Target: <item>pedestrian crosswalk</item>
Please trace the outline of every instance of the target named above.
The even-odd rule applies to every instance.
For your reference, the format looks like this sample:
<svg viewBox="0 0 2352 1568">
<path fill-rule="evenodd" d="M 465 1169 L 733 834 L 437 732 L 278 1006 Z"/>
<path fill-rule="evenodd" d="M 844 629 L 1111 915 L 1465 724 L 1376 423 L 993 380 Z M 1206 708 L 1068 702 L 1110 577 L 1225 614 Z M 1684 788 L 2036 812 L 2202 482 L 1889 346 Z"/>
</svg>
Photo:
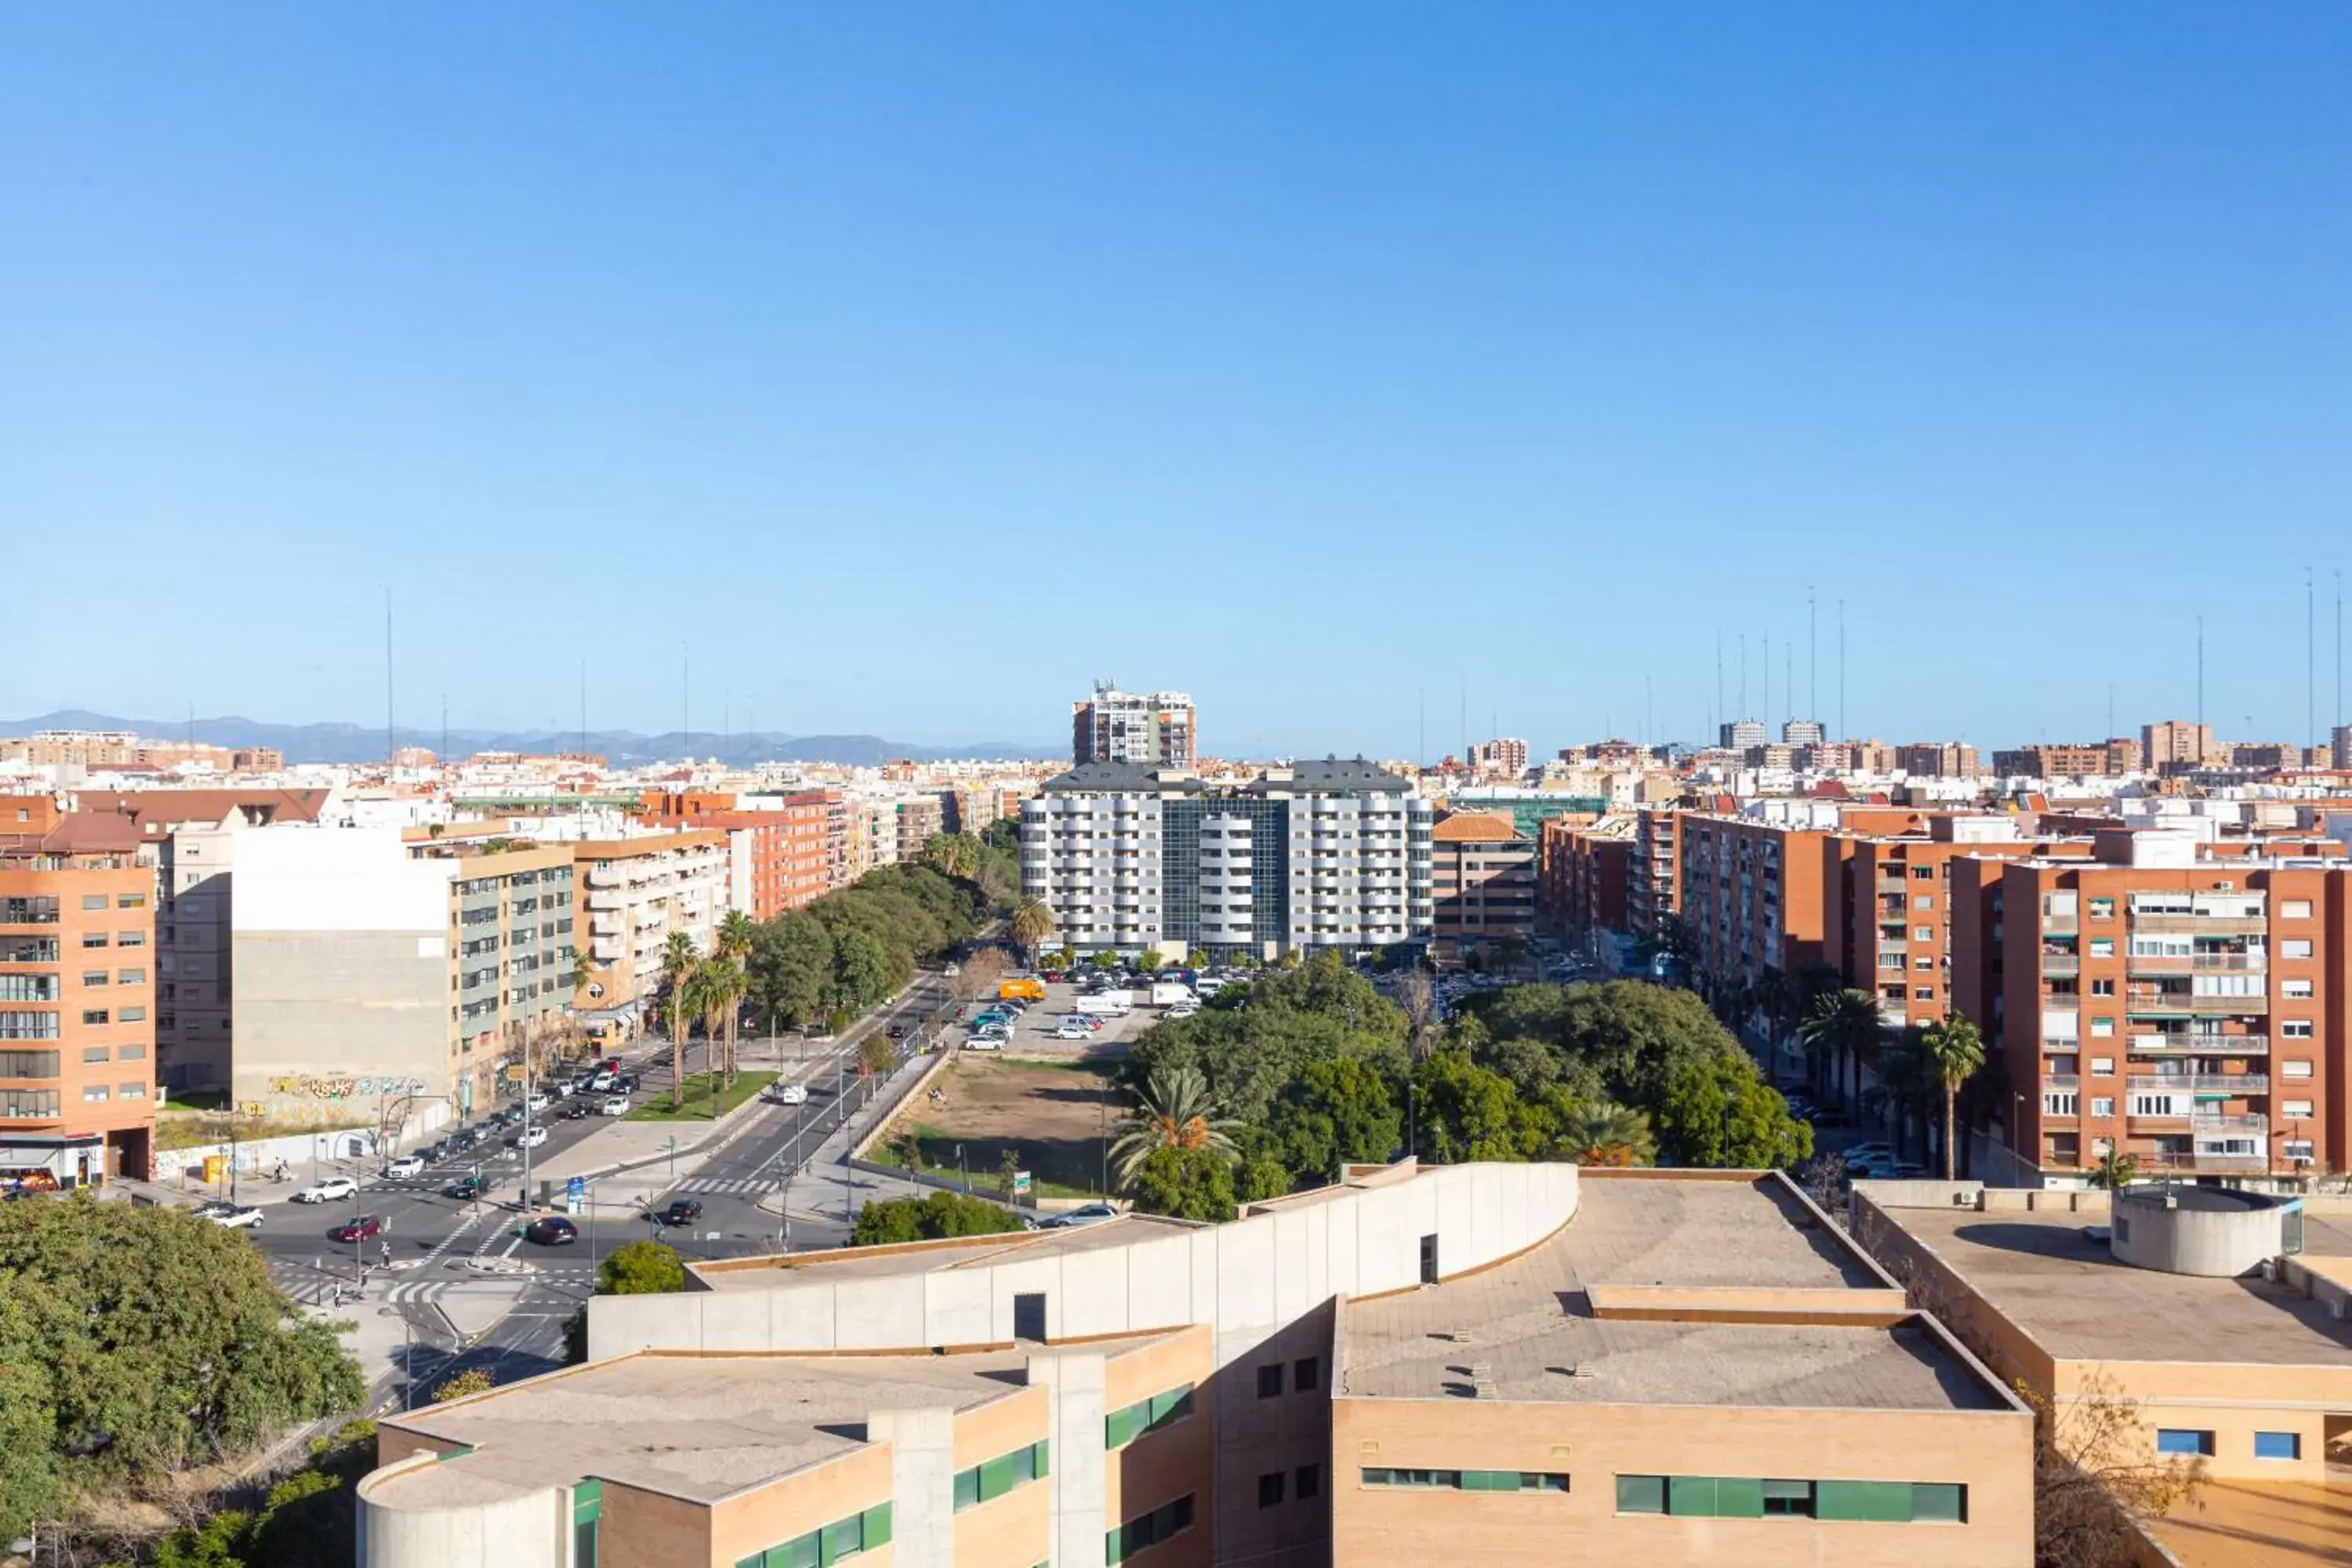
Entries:
<svg viewBox="0 0 2352 1568">
<path fill-rule="evenodd" d="M 484 1280 L 456 1274 L 426 1279 L 397 1279 L 384 1288 L 381 1299 L 386 1304 L 395 1306 L 427 1305 L 442 1300 L 456 1292 L 498 1288 L 502 1282 L 508 1289 L 519 1282 L 511 1278 Z M 528 1278 L 530 1285 L 579 1291 L 586 1289 L 593 1281 L 593 1271 L 583 1262 L 578 1265 L 542 1268 Z"/>
<path fill-rule="evenodd" d="M 730 1178 L 686 1178 L 668 1189 L 670 1195 L 688 1197 L 719 1196 L 764 1196 L 776 1192 L 778 1184 L 774 1176 L 751 1176 Z"/>
</svg>

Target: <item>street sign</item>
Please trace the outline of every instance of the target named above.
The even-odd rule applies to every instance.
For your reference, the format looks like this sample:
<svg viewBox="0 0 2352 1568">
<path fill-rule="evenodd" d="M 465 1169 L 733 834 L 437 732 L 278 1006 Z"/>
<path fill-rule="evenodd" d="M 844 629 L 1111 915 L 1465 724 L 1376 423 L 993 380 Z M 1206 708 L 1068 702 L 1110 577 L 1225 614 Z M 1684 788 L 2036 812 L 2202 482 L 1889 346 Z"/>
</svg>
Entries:
<svg viewBox="0 0 2352 1568">
<path fill-rule="evenodd" d="M 1013 1176 L 1013 1188 L 1014 1196 L 1024 1196 L 1030 1193 L 1032 1184 L 1031 1173 L 1024 1171 L 1016 1171 Z"/>
<path fill-rule="evenodd" d="M 567 1180 L 565 1193 L 565 1205 L 567 1213 L 577 1215 L 584 1210 L 585 1204 L 586 1183 L 583 1177 L 575 1174 Z"/>
</svg>

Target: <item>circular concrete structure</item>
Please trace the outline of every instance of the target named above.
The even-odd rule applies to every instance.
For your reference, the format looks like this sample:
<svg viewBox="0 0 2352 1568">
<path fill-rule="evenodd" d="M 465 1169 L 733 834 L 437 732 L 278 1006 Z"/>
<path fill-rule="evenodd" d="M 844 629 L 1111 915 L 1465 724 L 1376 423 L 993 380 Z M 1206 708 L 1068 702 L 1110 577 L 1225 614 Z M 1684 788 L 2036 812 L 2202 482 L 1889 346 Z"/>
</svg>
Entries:
<svg viewBox="0 0 2352 1568">
<path fill-rule="evenodd" d="M 2300 1213 L 2300 1200 L 2241 1190 L 2195 1186 L 2143 1185 L 2125 1188 L 2113 1198 L 2109 1242 L 2112 1256 L 2134 1266 L 2177 1274 L 2231 1278 L 2250 1273 L 2264 1262 L 2287 1252 L 2286 1222 L 2290 1213 Z"/>
</svg>

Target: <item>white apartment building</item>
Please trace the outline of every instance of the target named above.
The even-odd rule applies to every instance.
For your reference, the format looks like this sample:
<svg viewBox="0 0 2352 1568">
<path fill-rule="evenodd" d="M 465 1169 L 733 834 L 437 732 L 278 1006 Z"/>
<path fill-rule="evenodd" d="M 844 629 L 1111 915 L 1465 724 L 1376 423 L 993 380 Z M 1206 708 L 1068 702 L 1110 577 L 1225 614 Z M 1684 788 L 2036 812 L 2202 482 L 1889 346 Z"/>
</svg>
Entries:
<svg viewBox="0 0 2352 1568">
<path fill-rule="evenodd" d="M 591 962 L 583 1000 L 595 1011 L 643 1006 L 660 991 L 663 954 L 672 931 L 684 931 L 707 953 L 726 908 L 731 858 L 726 832 L 698 829 L 622 839 L 581 841 L 572 846 L 585 926 L 583 942 Z"/>
<path fill-rule="evenodd" d="M 1171 690 L 1145 694 L 1122 692 L 1111 682 L 1098 680 L 1089 700 L 1073 704 L 1073 758 L 1077 766 L 1098 763 L 1128 763 L 1170 769 L 1191 769 L 1197 760 L 1197 710 L 1190 695 Z"/>
<path fill-rule="evenodd" d="M 1361 762 L 1322 762 L 1276 771 L 1238 788 L 1213 790 L 1194 777 L 1114 763 L 1087 763 L 1049 782 L 1023 805 L 1024 892 L 1052 909 L 1059 939 L 1079 951 L 1249 952 L 1267 958 L 1293 949 L 1376 947 L 1426 940 L 1433 923 L 1430 803 L 1412 795 L 1410 782 Z"/>
</svg>

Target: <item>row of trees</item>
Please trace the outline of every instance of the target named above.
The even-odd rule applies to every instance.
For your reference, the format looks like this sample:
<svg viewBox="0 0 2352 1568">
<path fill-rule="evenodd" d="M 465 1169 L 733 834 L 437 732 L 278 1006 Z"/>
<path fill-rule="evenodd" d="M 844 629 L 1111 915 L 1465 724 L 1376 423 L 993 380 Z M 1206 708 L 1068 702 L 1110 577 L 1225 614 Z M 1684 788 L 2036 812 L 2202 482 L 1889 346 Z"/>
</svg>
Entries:
<svg viewBox="0 0 2352 1568">
<path fill-rule="evenodd" d="M 1402 1008 L 1328 952 L 1226 994 L 1193 1018 L 1162 1022 L 1137 1042 L 1125 1069 L 1135 1104 L 1114 1151 L 1121 1184 L 1140 1208 L 1202 1218 L 1229 1217 L 1234 1205 L 1331 1181 L 1344 1163 L 1387 1160 L 1406 1150 L 1433 1162 L 1558 1159 L 1594 1164 L 1790 1165 L 1811 1155 L 1811 1132 L 1695 995 L 1630 981 L 1601 985 L 1510 987 L 1482 998 L 1449 1028 L 1438 1026 L 1412 986 Z"/>
</svg>

